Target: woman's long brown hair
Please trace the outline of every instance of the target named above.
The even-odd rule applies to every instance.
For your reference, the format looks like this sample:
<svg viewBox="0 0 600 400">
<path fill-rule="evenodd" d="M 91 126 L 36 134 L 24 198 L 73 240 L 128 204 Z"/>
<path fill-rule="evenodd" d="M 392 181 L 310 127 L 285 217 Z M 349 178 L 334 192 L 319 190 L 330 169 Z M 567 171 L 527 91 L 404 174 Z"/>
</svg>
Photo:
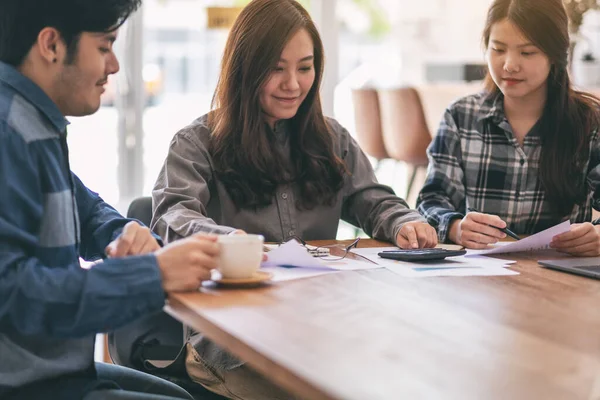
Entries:
<svg viewBox="0 0 600 400">
<path fill-rule="evenodd" d="M 571 84 L 568 71 L 568 56 L 569 46 L 568 19 L 562 0 L 495 0 L 489 10 L 483 37 L 484 47 L 488 48 L 492 26 L 506 18 L 515 24 L 532 43 L 548 56 L 552 67 L 547 82 L 547 99 L 541 122 L 541 135 L 540 178 L 547 196 L 556 213 L 562 217 L 569 215 L 575 204 L 581 204 L 585 199 L 585 186 L 583 170 L 589 158 L 591 133 L 598 128 L 600 120 L 600 100 L 588 93 L 574 90 Z M 500 93 L 489 73 L 486 79 L 486 89 L 492 93 Z"/>
<path fill-rule="evenodd" d="M 212 111 L 209 115 L 209 124 L 212 133 L 210 149 L 216 171 L 238 208 L 259 208 L 271 204 L 277 187 L 282 184 L 295 182 L 299 187 L 300 197 L 296 205 L 299 209 L 309 209 L 321 204 L 332 204 L 343 183 L 345 168 L 343 162 L 334 153 L 333 137 L 323 115 L 319 95 L 324 63 L 323 45 L 317 30 L 308 13 L 295 0 L 253 0 L 239 15 L 229 35 L 223 56 L 221 72 L 213 99 Z M 288 121 L 292 171 L 286 171 L 281 167 L 290 163 L 277 150 L 275 133 L 269 128 L 263 115 L 259 98 L 261 88 L 265 85 L 278 62 L 285 46 L 295 33 L 303 29 L 310 34 L 314 47 L 315 81 L 295 116 Z"/>
</svg>

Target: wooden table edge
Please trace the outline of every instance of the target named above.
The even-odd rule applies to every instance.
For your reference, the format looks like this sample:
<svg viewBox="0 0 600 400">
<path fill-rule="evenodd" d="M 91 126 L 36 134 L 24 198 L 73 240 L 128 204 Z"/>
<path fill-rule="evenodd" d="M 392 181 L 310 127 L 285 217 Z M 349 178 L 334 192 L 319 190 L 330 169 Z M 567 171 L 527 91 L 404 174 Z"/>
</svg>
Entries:
<svg viewBox="0 0 600 400">
<path fill-rule="evenodd" d="M 179 299 L 176 293 L 169 297 L 168 303 L 164 306 L 164 311 L 181 322 L 192 327 L 235 356 L 246 362 L 263 375 L 281 387 L 302 398 L 320 400 L 343 400 L 342 398 L 318 389 L 303 378 L 295 374 L 286 367 L 271 360 L 238 338 L 223 330 L 211 321 L 195 313 L 185 303 Z M 254 360 L 249 362 L 244 360 Z M 278 371 L 274 375 L 273 371 Z"/>
</svg>

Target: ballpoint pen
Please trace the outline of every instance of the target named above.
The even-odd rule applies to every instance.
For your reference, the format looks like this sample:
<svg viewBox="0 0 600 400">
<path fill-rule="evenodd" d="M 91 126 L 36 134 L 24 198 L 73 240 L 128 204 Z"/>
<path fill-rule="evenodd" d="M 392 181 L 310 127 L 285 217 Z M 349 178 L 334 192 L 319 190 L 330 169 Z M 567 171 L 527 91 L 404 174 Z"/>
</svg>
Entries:
<svg viewBox="0 0 600 400">
<path fill-rule="evenodd" d="M 516 240 L 520 240 L 520 237 L 513 232 L 507 228 L 503 228 L 493 227 L 503 232 Z M 479 212 L 479 211 L 473 208 L 468 208 L 466 209 L 470 212 Z"/>
</svg>

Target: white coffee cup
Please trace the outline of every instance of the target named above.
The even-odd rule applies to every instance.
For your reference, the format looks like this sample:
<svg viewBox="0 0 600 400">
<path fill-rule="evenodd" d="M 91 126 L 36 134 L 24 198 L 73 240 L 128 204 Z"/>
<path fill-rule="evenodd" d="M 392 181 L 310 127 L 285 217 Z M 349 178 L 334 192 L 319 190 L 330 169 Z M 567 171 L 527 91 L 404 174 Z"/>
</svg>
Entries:
<svg viewBox="0 0 600 400">
<path fill-rule="evenodd" d="M 251 234 L 247 235 L 220 235 L 217 240 L 220 245 L 220 252 L 217 269 L 223 277 L 229 279 L 237 279 L 250 278 L 259 269 L 263 255 L 263 250 L 264 236 Z"/>
</svg>

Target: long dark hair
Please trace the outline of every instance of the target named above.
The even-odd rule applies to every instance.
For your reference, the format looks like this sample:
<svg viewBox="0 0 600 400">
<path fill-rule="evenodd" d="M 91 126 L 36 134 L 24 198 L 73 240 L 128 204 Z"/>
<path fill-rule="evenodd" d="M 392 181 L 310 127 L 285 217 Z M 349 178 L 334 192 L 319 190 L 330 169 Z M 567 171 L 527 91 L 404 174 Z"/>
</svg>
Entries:
<svg viewBox="0 0 600 400">
<path fill-rule="evenodd" d="M 324 65 L 323 45 L 317 30 L 307 11 L 294 0 L 253 0 L 239 15 L 232 28 L 227 41 L 222 62 L 222 67 L 208 120 L 212 134 L 210 148 L 216 171 L 238 208 L 258 208 L 271 204 L 277 185 L 294 182 L 299 185 L 300 199 L 295 206 L 309 210 L 319 204 L 332 204 L 343 183 L 345 168 L 343 162 L 334 153 L 333 137 L 323 115 L 319 94 Z M 265 85 L 276 65 L 287 42 L 301 29 L 305 29 L 312 38 L 314 49 L 315 82 L 295 115 L 287 122 L 290 135 L 289 140 L 293 170 L 286 172 L 281 166 L 289 164 L 276 148 L 275 133 L 267 127 L 259 99 L 261 88 Z"/>
<path fill-rule="evenodd" d="M 539 0 L 495 0 L 489 10 L 483 36 L 483 45 L 488 48 L 492 26 L 505 18 L 516 25 L 528 39 L 548 57 L 552 67 L 547 82 L 547 99 L 541 122 L 541 141 L 542 145 L 539 174 L 546 194 L 556 213 L 563 217 L 570 214 L 574 205 L 582 203 L 585 198 L 585 187 L 582 172 L 589 158 L 590 135 L 600 124 L 600 100 L 588 93 L 574 90 L 571 84 L 568 71 L 569 42 L 568 19 L 562 0 L 545 0 L 541 5 Z M 486 87 L 489 92 L 498 94 L 499 90 L 488 72 L 486 79 Z"/>
</svg>

